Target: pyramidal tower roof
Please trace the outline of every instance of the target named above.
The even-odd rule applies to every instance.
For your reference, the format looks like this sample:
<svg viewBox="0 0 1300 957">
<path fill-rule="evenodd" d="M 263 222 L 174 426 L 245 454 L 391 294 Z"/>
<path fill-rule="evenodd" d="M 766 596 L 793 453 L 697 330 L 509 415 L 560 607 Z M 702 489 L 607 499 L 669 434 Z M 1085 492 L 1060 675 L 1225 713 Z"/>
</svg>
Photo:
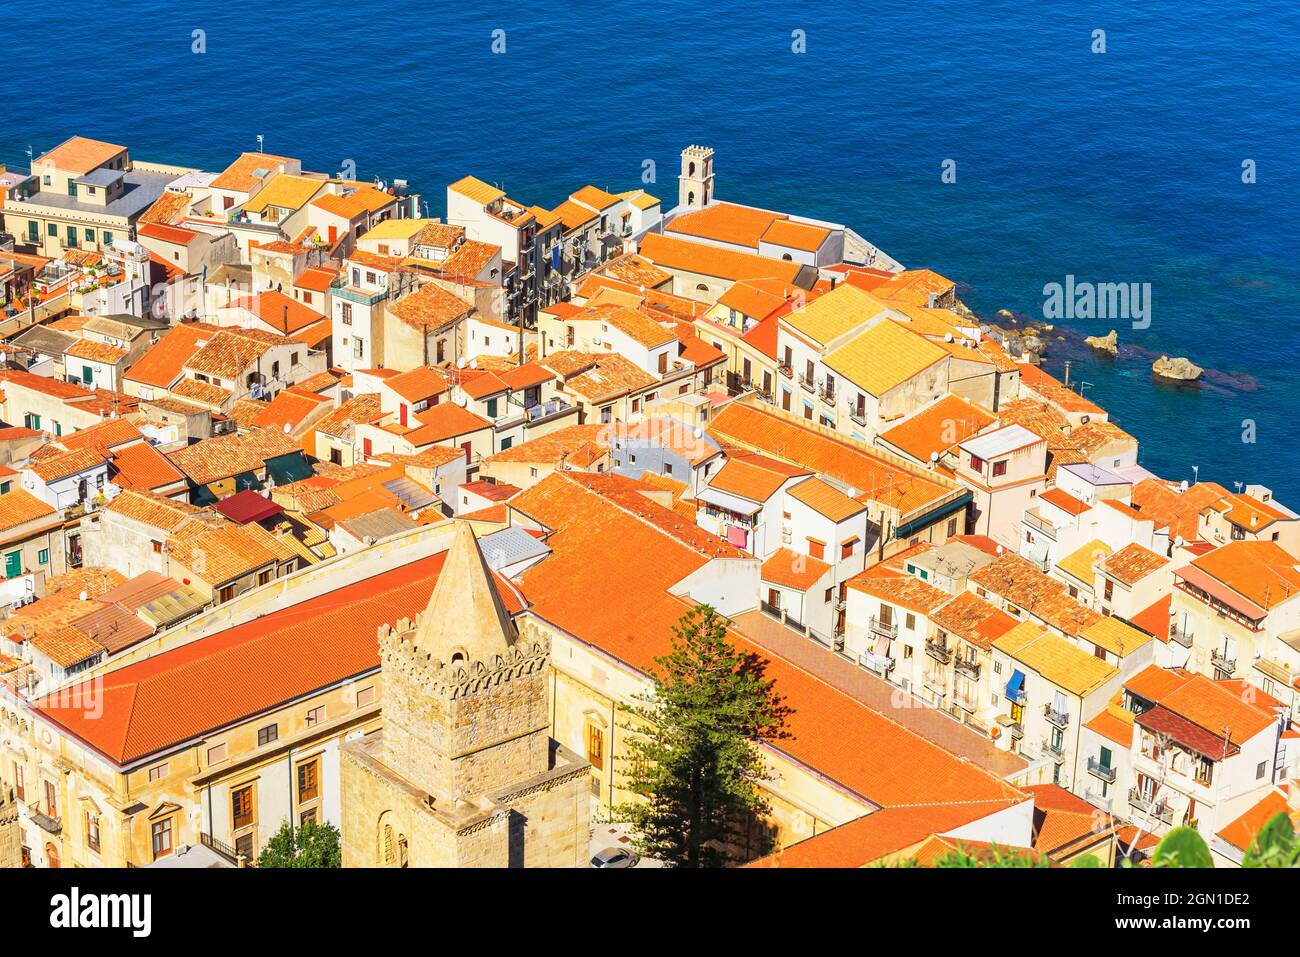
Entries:
<svg viewBox="0 0 1300 957">
<path fill-rule="evenodd" d="M 515 628 L 503 604 L 491 573 L 468 523 L 456 522 L 453 540 L 427 606 L 419 621 L 414 638 L 414 647 L 437 659 L 449 661 L 455 651 L 461 649 L 470 660 L 488 661 L 511 647 L 516 639 Z"/>
</svg>

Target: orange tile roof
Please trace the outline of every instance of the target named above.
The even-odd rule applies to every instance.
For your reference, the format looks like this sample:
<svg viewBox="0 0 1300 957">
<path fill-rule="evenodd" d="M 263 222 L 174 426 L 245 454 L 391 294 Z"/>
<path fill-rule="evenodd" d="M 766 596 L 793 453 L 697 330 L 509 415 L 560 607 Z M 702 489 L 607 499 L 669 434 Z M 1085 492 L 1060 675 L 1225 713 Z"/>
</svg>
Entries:
<svg viewBox="0 0 1300 957">
<path fill-rule="evenodd" d="M 866 506 L 850 497 L 817 477 L 812 477 L 791 487 L 788 493 L 795 499 L 812 509 L 820 515 L 836 523 L 844 521 L 866 510 Z"/>
<path fill-rule="evenodd" d="M 651 288 L 671 281 L 671 275 L 637 254 L 627 254 L 612 260 L 600 267 L 603 273 L 633 285 Z"/>
<path fill-rule="evenodd" d="M 275 290 L 267 290 L 253 297 L 238 300 L 231 305 L 243 309 L 270 326 L 279 333 L 286 336 L 296 333 L 313 324 L 325 320 L 324 315 L 301 302 Z"/>
<path fill-rule="evenodd" d="M 388 311 L 405 324 L 418 331 L 434 331 L 451 322 L 470 313 L 474 309 L 471 305 L 434 283 L 428 283 L 415 292 L 387 305 Z"/>
<path fill-rule="evenodd" d="M 1003 802 L 920 804 L 884 808 L 791 845 L 746 866 L 753 868 L 834 868 L 863 867 L 914 847 L 933 835 L 951 831 L 1011 807 L 1020 801 L 1008 800 Z"/>
<path fill-rule="evenodd" d="M 982 650 L 989 650 L 995 641 L 1017 624 L 1017 620 L 971 592 L 964 591 L 930 615 L 931 621 L 938 627 Z"/>
<path fill-rule="evenodd" d="M 708 487 L 759 503 L 767 502 L 790 478 L 811 474 L 809 470 L 754 453 L 729 455 L 722 468 L 714 474 L 708 483 Z"/>
<path fill-rule="evenodd" d="M 708 239 L 751 248 L 756 250 L 767 232 L 777 221 L 785 218 L 783 214 L 770 211 L 726 203 L 715 203 L 701 209 L 680 214 L 674 217 L 665 228 L 667 232 Z"/>
<path fill-rule="evenodd" d="M 301 450 L 294 440 L 275 429 L 254 429 L 246 433 L 215 436 L 169 453 L 168 458 L 196 484 L 202 485 L 248 472 L 261 470 L 267 460 Z"/>
<path fill-rule="evenodd" d="M 297 553 L 275 535 L 255 523 L 240 526 L 213 513 L 204 513 L 184 521 L 169 537 L 166 544 L 169 556 L 215 587 L 268 565 L 282 563 L 294 558 Z"/>
<path fill-rule="evenodd" d="M 1041 501 L 1045 501 L 1067 513 L 1076 516 L 1089 510 L 1092 506 L 1080 500 L 1058 488 L 1054 487 L 1042 493 L 1039 497 Z"/>
<path fill-rule="evenodd" d="M 150 223 L 175 224 L 183 217 L 190 207 L 191 198 L 185 193 L 166 190 L 139 218 L 137 228 Z"/>
<path fill-rule="evenodd" d="M 1123 712 L 1123 709 L 1116 706 L 1108 706 L 1083 725 L 1085 728 L 1109 740 L 1121 745 L 1126 749 L 1131 746 L 1133 729 L 1132 714 L 1124 711 L 1129 716 L 1127 720 L 1115 711 Z"/>
<path fill-rule="evenodd" d="M 1264 609 L 1270 609 L 1288 600 L 1300 591 L 1300 572 L 1296 558 L 1272 541 L 1239 540 L 1230 542 L 1193 560 L 1192 565 Z"/>
<path fill-rule="evenodd" d="M 233 381 L 269 349 L 269 345 L 260 339 L 243 334 L 246 330 L 237 330 L 233 328 L 223 328 L 216 333 L 184 363 L 184 370 Z"/>
<path fill-rule="evenodd" d="M 829 564 L 809 556 L 794 552 L 788 548 L 782 547 L 773 553 L 762 565 L 760 578 L 762 582 L 767 582 L 805 592 L 823 578 L 832 569 Z"/>
<path fill-rule="evenodd" d="M 581 424 L 562 428 L 495 453 L 486 459 L 484 463 L 537 463 L 556 466 L 563 464 L 573 453 L 590 446 L 597 446 L 602 452 L 608 450 L 610 443 L 610 426 L 599 424 Z"/>
<path fill-rule="evenodd" d="M 185 362 L 216 333 L 217 327 L 202 323 L 175 325 L 157 342 L 148 349 L 124 374 L 125 379 L 160 388 L 167 388 L 181 376 Z"/>
<path fill-rule="evenodd" d="M 806 223 L 801 223 L 786 219 L 779 219 L 772 222 L 760 238 L 762 242 L 809 252 L 816 252 L 830 235 L 830 229 Z"/>
<path fill-rule="evenodd" d="M 61 727 L 118 766 L 129 766 L 159 751 L 237 723 L 340 681 L 374 672 L 379 666 L 377 627 L 414 615 L 425 607 L 447 554 L 442 552 L 277 611 L 108 673 L 102 680 L 102 714 L 94 715 L 65 695 L 39 701 L 32 706 L 43 718 Z M 510 589 L 500 589 L 507 611 L 518 612 L 519 603 Z"/>
<path fill-rule="evenodd" d="M 1101 618 L 1099 614 L 1073 600 L 1062 582 L 1044 575 L 1035 565 L 1018 555 L 1009 552 L 971 573 L 969 580 L 1046 622 L 1072 637 Z"/>
<path fill-rule="evenodd" d="M 262 178 L 254 174 L 260 169 L 268 174 L 282 164 L 292 162 L 289 158 L 268 154 L 252 152 L 245 152 L 210 183 L 211 188 L 240 192 L 250 192 L 260 184 Z"/>
<path fill-rule="evenodd" d="M 880 439 L 922 462 L 929 462 L 932 455 L 944 452 L 956 444 L 979 433 L 998 420 L 993 414 L 955 395 L 947 395 L 921 412 L 882 433 Z"/>
<path fill-rule="evenodd" d="M 87 339 L 80 339 L 65 351 L 65 355 L 80 359 L 114 365 L 123 359 L 127 354 L 128 350 L 103 342 Z"/>
<path fill-rule="evenodd" d="M 589 208 L 571 200 L 566 200 L 550 211 L 552 215 L 558 217 L 566 232 L 578 229 L 598 218 L 600 214 Z"/>
<path fill-rule="evenodd" d="M 51 150 L 37 158 L 35 163 L 40 165 L 51 164 L 60 171 L 83 175 L 107 163 L 125 151 L 126 147 L 78 136 L 73 136 Z"/>
<path fill-rule="evenodd" d="M 674 622 L 690 607 L 667 592 L 710 559 L 666 528 L 673 513 L 635 491 L 640 483 L 617 476 L 557 472 L 513 499 L 510 506 L 554 530 L 547 540 L 553 554 L 523 574 L 522 586 L 535 614 L 643 672 L 654 667 L 654 658 L 667 652 Z M 752 653 L 765 663 L 765 675 L 794 710 L 787 727 L 790 737 L 776 744 L 780 750 L 877 804 L 890 805 L 940 801 L 998 801 L 1019 798 L 1019 792 L 996 777 L 958 758 L 788 661 L 752 644 L 738 632 L 731 639 L 742 654 Z M 626 501 L 611 502 L 608 490 L 626 489 Z M 682 535 L 691 531 L 679 517 Z M 632 512 L 633 496 L 641 502 Z"/>
<path fill-rule="evenodd" d="M 121 490 L 134 489 L 151 490 L 182 481 L 185 477 L 164 455 L 148 443 L 140 442 L 123 448 L 113 453 L 111 462 L 112 480 Z"/>
<path fill-rule="evenodd" d="M 375 422 L 383 417 L 380 396 L 375 393 L 362 393 L 344 402 L 333 412 L 316 424 L 316 431 L 338 438 L 345 437 L 354 424 Z"/>
<path fill-rule="evenodd" d="M 37 519 L 55 515 L 55 509 L 22 488 L 16 488 L 0 495 L 0 532 L 7 532 L 12 529 Z"/>
<path fill-rule="evenodd" d="M 292 432 L 312 416 L 320 414 L 323 409 L 333 409 L 333 400 L 315 393 L 303 393 L 289 389 L 279 392 L 251 423 L 255 427 L 277 429 Z"/>
<path fill-rule="evenodd" d="M 1149 606 L 1132 617 L 1131 622 L 1136 626 L 1150 633 L 1160 641 L 1168 642 L 1171 622 L 1170 610 L 1172 602 L 1172 593 L 1168 593 Z"/>
<path fill-rule="evenodd" d="M 802 268 L 796 263 L 744 253 L 684 240 L 658 233 L 649 233 L 641 241 L 640 254 L 661 268 L 689 272 L 736 281 L 769 278 L 792 283 Z"/>
<path fill-rule="evenodd" d="M 915 576 L 906 574 L 888 575 L 867 571 L 848 579 L 847 584 L 848 588 L 926 615 L 935 611 L 952 599 L 950 594 L 923 581 Z"/>
<path fill-rule="evenodd" d="M 107 451 L 92 447 L 87 447 L 51 454 L 34 462 L 28 467 L 47 484 L 105 464 L 109 456 Z"/>
<path fill-rule="evenodd" d="M 1290 820 L 1293 826 L 1300 825 L 1300 810 L 1291 806 L 1289 798 L 1291 784 L 1281 784 L 1269 790 L 1262 799 L 1220 830 L 1217 835 L 1230 845 L 1244 852 L 1250 849 L 1260 831 L 1276 815 L 1283 814 Z"/>
<path fill-rule="evenodd" d="M 106 510 L 146 524 L 168 533 L 172 532 L 187 518 L 200 512 L 201 508 L 141 489 L 122 490 L 107 504 Z"/>
<path fill-rule="evenodd" d="M 434 443 L 461 437 L 492 426 L 491 422 L 473 412 L 449 402 L 443 402 L 414 415 L 421 424 L 402 435 L 415 448 Z"/>
<path fill-rule="evenodd" d="M 625 357 L 617 353 L 587 355 L 591 365 L 586 370 L 565 380 L 564 389 L 591 402 L 600 402 L 652 386 L 659 380 Z M 555 354 L 540 361 L 547 367 L 560 371 L 556 363 L 561 362 L 561 354 Z"/>
<path fill-rule="evenodd" d="M 108 449 L 134 442 L 140 442 L 143 437 L 139 429 L 127 419 L 116 418 L 106 420 L 60 437 L 58 443 L 68 449 L 91 448 Z"/>
<path fill-rule="evenodd" d="M 361 185 L 344 194 L 326 193 L 311 201 L 313 205 L 329 213 L 349 220 L 353 220 L 368 213 L 375 213 L 397 202 L 396 196 L 367 185 Z"/>
<path fill-rule="evenodd" d="M 1100 569 L 1124 584 L 1131 585 L 1145 577 L 1167 566 L 1169 560 L 1137 543 L 1130 543 L 1099 562 Z"/>
<path fill-rule="evenodd" d="M 957 485 L 893 457 L 873 452 L 861 443 L 801 424 L 796 418 L 744 402 L 733 402 L 717 414 L 709 426 L 709 432 L 724 445 L 741 445 L 797 464 L 813 472 L 830 476 L 857 490 L 859 501 L 877 501 L 898 509 L 905 514 L 932 504 L 957 492 Z"/>
<path fill-rule="evenodd" d="M 1033 797 L 1035 804 L 1033 845 L 1035 850 L 1045 854 L 1071 854 L 1109 838 L 1112 832 L 1113 820 L 1101 815 L 1091 803 L 1055 784 L 1038 784 L 1021 789 Z"/>
<path fill-rule="evenodd" d="M 1276 521 L 1292 520 L 1294 517 L 1253 496 L 1245 494 L 1231 494 L 1210 507 L 1221 513 L 1231 522 L 1253 532 L 1258 532 Z"/>
<path fill-rule="evenodd" d="M 1137 507 L 1144 518 L 1154 520 L 1156 529 L 1169 527 L 1171 536 L 1180 536 L 1187 542 L 1195 541 L 1198 537 L 1197 530 L 1200 511 L 1227 495 L 1227 490 L 1216 483 L 1200 483 L 1193 485 L 1185 492 L 1159 479 L 1154 478 L 1143 481 L 1134 486 L 1131 497 L 1133 505 Z"/>
</svg>

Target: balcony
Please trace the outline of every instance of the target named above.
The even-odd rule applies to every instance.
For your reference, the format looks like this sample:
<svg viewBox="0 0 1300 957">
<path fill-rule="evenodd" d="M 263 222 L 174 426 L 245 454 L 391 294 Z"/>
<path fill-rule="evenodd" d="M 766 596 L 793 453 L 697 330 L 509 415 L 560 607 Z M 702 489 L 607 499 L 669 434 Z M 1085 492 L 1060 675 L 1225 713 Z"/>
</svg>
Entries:
<svg viewBox="0 0 1300 957">
<path fill-rule="evenodd" d="M 1067 712 L 1057 710 L 1049 703 L 1044 706 L 1044 715 L 1047 721 L 1054 726 L 1060 729 L 1064 729 L 1068 726 L 1069 720 L 1069 716 Z"/>
<path fill-rule="evenodd" d="M 1144 798 L 1135 787 L 1129 790 L 1128 799 L 1130 806 L 1142 814 L 1157 819 L 1166 824 L 1172 824 L 1173 810 L 1164 800 L 1155 801 Z"/>
<path fill-rule="evenodd" d="M 1192 633 L 1176 626 L 1173 626 L 1170 631 L 1170 639 L 1185 648 L 1191 649 L 1193 642 L 1193 637 Z"/>
<path fill-rule="evenodd" d="M 787 378 L 791 378 L 793 374 L 792 366 L 781 362 L 777 367 L 779 374 Z"/>
<path fill-rule="evenodd" d="M 869 652 L 860 656 L 859 663 L 864 667 L 882 676 L 886 675 L 895 668 L 895 659 Z"/>
<path fill-rule="evenodd" d="M 866 415 L 864 410 L 856 408 L 852 408 L 849 412 L 848 415 L 851 421 L 860 426 L 866 427 Z"/>
<path fill-rule="evenodd" d="M 955 691 L 954 692 L 952 698 L 953 705 L 971 714 L 975 713 L 977 709 L 977 703 L 973 698 L 967 697 Z"/>
<path fill-rule="evenodd" d="M 946 665 L 951 661 L 952 655 L 952 650 L 947 646 L 945 642 L 931 639 L 927 639 L 925 643 L 925 648 L 926 652 L 930 657 L 939 662 Z"/>
<path fill-rule="evenodd" d="M 1116 779 L 1116 768 L 1103 765 L 1095 758 L 1089 758 L 1087 764 L 1089 773 L 1102 780 L 1108 783 L 1113 783 Z"/>
<path fill-rule="evenodd" d="M 1235 659 L 1227 658 L 1224 653 L 1217 651 L 1211 651 L 1211 663 L 1218 670 L 1230 675 L 1235 673 L 1237 663 Z"/>
<path fill-rule="evenodd" d="M 895 621 L 883 621 L 882 619 L 872 616 L 869 620 L 869 626 L 871 631 L 876 634 L 883 637 L 893 638 L 897 637 L 898 627 Z"/>
<path fill-rule="evenodd" d="M 957 657 L 954 661 L 954 668 L 957 673 L 965 676 L 973 680 L 978 680 L 981 672 L 981 666 L 979 662 L 972 659 L 968 659 Z"/>
<path fill-rule="evenodd" d="M 816 388 L 813 379 L 802 374 L 797 376 L 800 387 L 805 391 L 811 393 L 815 392 Z"/>
<path fill-rule="evenodd" d="M 27 805 L 29 818 L 36 826 L 51 834 L 59 834 L 61 830 L 61 823 L 58 818 L 44 812 L 37 803 Z"/>
<path fill-rule="evenodd" d="M 835 404 L 836 396 L 833 388 L 829 387 L 823 382 L 817 386 L 817 394 L 824 403 L 833 407 Z"/>
<path fill-rule="evenodd" d="M 1054 744 L 1050 737 L 1042 740 L 1042 751 L 1045 756 L 1049 756 L 1058 764 L 1064 760 L 1064 744 Z"/>
<path fill-rule="evenodd" d="M 1057 529 L 1053 524 L 1044 519 L 1033 511 L 1027 511 L 1022 518 L 1022 523 L 1032 529 L 1055 542 L 1057 535 Z"/>
<path fill-rule="evenodd" d="M 1110 814 L 1112 807 L 1112 798 L 1103 796 L 1100 793 L 1086 788 L 1084 798 L 1092 805 Z"/>
</svg>

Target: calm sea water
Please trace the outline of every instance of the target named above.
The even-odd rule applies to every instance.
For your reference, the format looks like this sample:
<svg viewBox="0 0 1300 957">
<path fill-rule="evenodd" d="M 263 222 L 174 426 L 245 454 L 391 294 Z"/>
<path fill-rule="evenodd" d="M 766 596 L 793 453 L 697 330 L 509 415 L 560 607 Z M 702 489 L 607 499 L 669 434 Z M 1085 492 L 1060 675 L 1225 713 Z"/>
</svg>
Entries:
<svg viewBox="0 0 1300 957">
<path fill-rule="evenodd" d="M 720 197 L 845 222 L 910 266 L 931 266 L 968 285 L 967 302 L 978 311 L 1040 313 L 1044 284 L 1065 279 L 1152 283 L 1153 322 L 1143 331 L 1119 322 L 1077 323 L 1090 333 L 1118 327 L 1121 342 L 1189 357 L 1205 367 L 1247 373 L 1259 382 L 1253 391 L 1169 388 L 1151 383 L 1148 358 L 1076 362 L 1072 375 L 1143 443 L 1142 464 L 1167 477 L 1261 482 L 1300 507 L 1300 477 L 1293 464 L 1300 337 L 1300 198 L 1296 160 L 1300 142 L 1300 4 L 1269 1 L 1212 13 L 1184 2 L 1094 3 L 1079 13 L 999 2 L 888 5 L 661 3 L 640 5 L 553 2 L 475 12 L 469 6 L 338 0 L 273 6 L 236 0 L 189 11 L 155 0 L 135 0 L 104 29 L 100 5 L 56 2 L 7 37 L 8 93 L 0 134 L 0 160 L 18 165 L 75 132 L 126 143 L 136 156 L 217 169 L 264 134 L 266 150 L 302 157 L 311 169 L 336 170 L 352 159 L 361 177 L 407 178 L 441 215 L 447 183 L 467 172 L 502 183 L 516 199 L 551 205 L 585 182 L 618 189 L 637 185 L 645 159 L 656 161 L 662 198 L 674 198 L 677 152 L 690 142 L 713 145 Z M 1244 159 L 1257 163 L 1258 182 L 1241 183 Z M 1106 54 L 1090 52 L 1095 29 L 1106 30 Z M 957 162 L 956 183 L 940 182 L 945 159 Z M 192 54 L 193 30 L 205 30 L 206 54 Z M 505 30 L 505 54 L 491 53 L 494 30 Z M 805 31 L 806 53 L 791 52 L 795 30 Z M 1245 421 L 1254 422 L 1254 443 L 1242 442 Z"/>
</svg>

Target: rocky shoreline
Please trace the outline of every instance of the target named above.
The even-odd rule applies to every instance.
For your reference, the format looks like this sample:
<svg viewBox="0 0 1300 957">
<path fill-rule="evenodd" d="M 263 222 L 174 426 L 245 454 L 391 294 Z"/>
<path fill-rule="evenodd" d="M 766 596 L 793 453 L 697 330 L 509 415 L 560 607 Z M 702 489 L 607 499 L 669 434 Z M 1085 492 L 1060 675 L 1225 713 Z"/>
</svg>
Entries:
<svg viewBox="0 0 1300 957">
<path fill-rule="evenodd" d="M 978 320 L 982 333 L 1000 343 L 1014 357 L 1026 356 L 1033 364 L 1042 364 L 1050 349 L 1053 360 L 1144 363 L 1151 368 L 1153 382 L 1167 387 L 1199 389 L 1219 393 L 1240 393 L 1257 391 L 1261 386 L 1250 374 L 1202 367 L 1187 359 L 1152 350 L 1142 345 L 1120 342 L 1117 329 L 1103 335 L 1095 335 L 1005 309 L 999 310 L 993 319 L 982 318 L 972 311 L 963 307 L 964 312 Z"/>
</svg>

